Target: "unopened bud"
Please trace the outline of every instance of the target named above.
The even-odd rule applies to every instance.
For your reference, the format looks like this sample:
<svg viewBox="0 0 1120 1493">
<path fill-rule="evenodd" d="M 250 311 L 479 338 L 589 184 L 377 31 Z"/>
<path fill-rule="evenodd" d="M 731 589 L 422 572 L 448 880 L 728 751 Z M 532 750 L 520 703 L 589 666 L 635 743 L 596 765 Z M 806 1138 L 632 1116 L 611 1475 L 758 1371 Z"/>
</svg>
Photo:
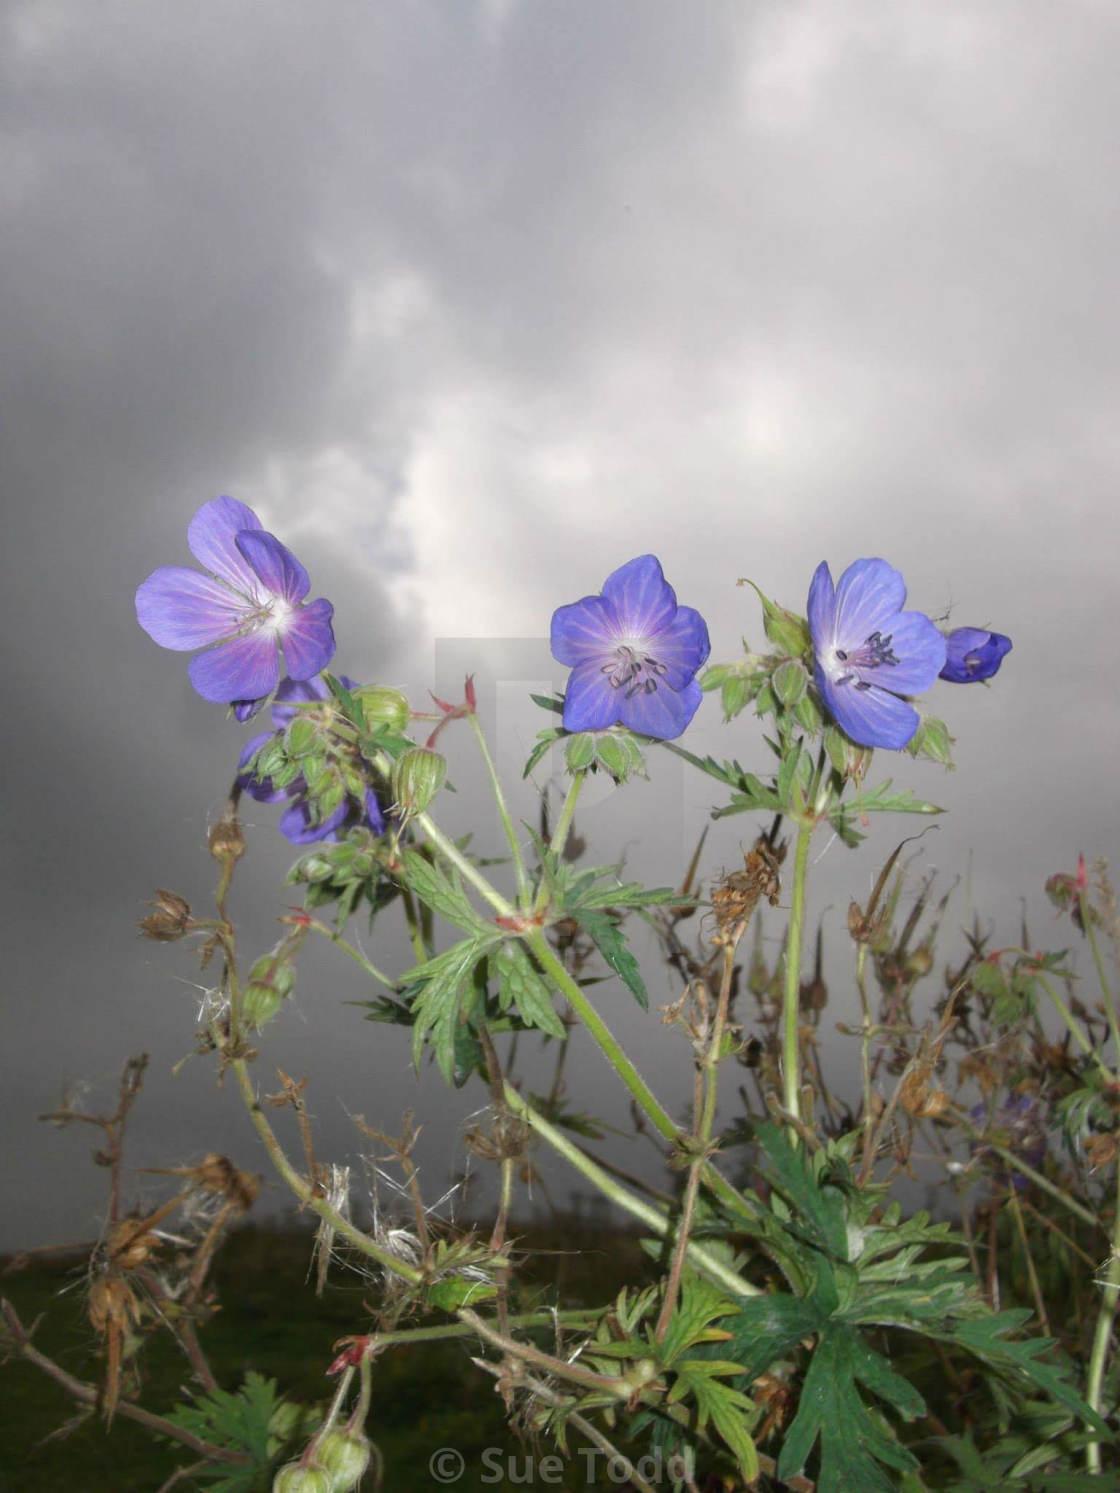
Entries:
<svg viewBox="0 0 1120 1493">
<path fill-rule="evenodd" d="M 844 780 L 862 781 L 872 758 L 872 749 L 858 744 L 853 741 L 837 728 L 831 725 L 824 731 L 824 745 L 831 764 Z"/>
<path fill-rule="evenodd" d="M 778 700 L 787 707 L 794 707 L 805 693 L 808 683 L 808 673 L 803 664 L 793 657 L 785 660 L 776 667 L 771 676 L 771 686 Z"/>
<path fill-rule="evenodd" d="M 443 756 L 429 749 L 417 747 L 406 751 L 394 764 L 392 772 L 392 790 L 396 806 L 406 816 L 411 817 L 424 812 L 437 794 L 446 779 L 447 765 Z"/>
<path fill-rule="evenodd" d="M 306 1467 L 297 1462 L 291 1462 L 280 1468 L 275 1475 L 272 1486 L 272 1493 L 333 1493 L 336 1485 L 330 1474 L 318 1468 Z"/>
<path fill-rule="evenodd" d="M 254 1030 L 259 1030 L 275 1016 L 295 984 L 295 972 L 290 961 L 275 954 L 268 954 L 257 960 L 251 968 L 248 982 L 243 992 L 241 1006 L 242 1019 Z"/>
<path fill-rule="evenodd" d="M 247 844 L 243 830 L 237 817 L 236 808 L 231 802 L 226 808 L 221 817 L 211 828 L 208 839 L 209 850 L 213 858 L 221 863 L 233 865 L 245 852 Z"/>
<path fill-rule="evenodd" d="M 608 731 L 598 735 L 596 749 L 598 763 L 619 783 L 625 782 L 633 772 L 646 777 L 645 766 L 640 745 L 629 731 Z"/>
<path fill-rule="evenodd" d="M 339 1429 L 328 1432 L 318 1443 L 315 1449 L 317 1460 L 333 1479 L 332 1488 L 335 1493 L 346 1493 L 355 1488 L 369 1465 L 371 1454 L 370 1443 L 364 1435 Z"/>
<path fill-rule="evenodd" d="M 393 732 L 402 732 L 410 721 L 411 711 L 407 699 L 401 692 L 391 687 L 379 686 L 365 686 L 353 691 L 354 697 L 360 704 L 367 724 L 372 730 L 382 726 Z"/>
<path fill-rule="evenodd" d="M 176 893 L 163 889 L 157 889 L 155 899 L 147 904 L 156 910 L 138 922 L 138 926 L 145 937 L 162 942 L 176 941 L 187 932 L 191 922 L 191 908 L 185 899 Z"/>
</svg>

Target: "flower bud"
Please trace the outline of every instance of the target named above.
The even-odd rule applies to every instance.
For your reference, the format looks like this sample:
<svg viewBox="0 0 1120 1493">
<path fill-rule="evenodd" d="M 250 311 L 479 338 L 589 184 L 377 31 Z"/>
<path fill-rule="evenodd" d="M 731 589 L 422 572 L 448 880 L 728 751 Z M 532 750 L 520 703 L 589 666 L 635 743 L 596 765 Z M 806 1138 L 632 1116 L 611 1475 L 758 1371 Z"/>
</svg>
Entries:
<svg viewBox="0 0 1120 1493">
<path fill-rule="evenodd" d="M 280 1468 L 275 1475 L 272 1486 L 272 1493 L 333 1493 L 336 1486 L 330 1474 L 318 1468 L 302 1466 L 299 1462 L 291 1462 Z"/>
<path fill-rule="evenodd" d="M 644 759 L 638 742 L 629 731 L 609 731 L 600 734 L 597 740 L 596 751 L 598 762 L 618 783 L 625 782 L 633 772 L 646 777 Z"/>
<path fill-rule="evenodd" d="M 786 707 L 793 707 L 805 692 L 808 684 L 808 673 L 804 666 L 796 659 L 790 658 L 777 665 L 771 676 L 771 685 L 778 700 Z"/>
<path fill-rule="evenodd" d="M 241 1013 L 245 1024 L 258 1031 L 275 1016 L 295 984 L 295 972 L 289 960 L 273 953 L 259 958 L 251 968 L 248 982 L 242 994 Z"/>
<path fill-rule="evenodd" d="M 156 910 L 138 922 L 138 926 L 145 937 L 162 942 L 177 941 L 187 932 L 191 922 L 191 908 L 185 899 L 176 893 L 163 889 L 157 889 L 155 899 L 147 904 Z"/>
<path fill-rule="evenodd" d="M 371 1458 L 371 1448 L 368 1439 L 360 1433 L 338 1429 L 328 1432 L 316 1445 L 316 1456 L 319 1463 L 332 1477 L 334 1493 L 347 1493 L 357 1485 L 368 1466 Z"/>
<path fill-rule="evenodd" d="M 373 730 L 384 725 L 390 732 L 402 732 L 408 724 L 411 716 L 409 704 L 405 696 L 394 688 L 382 686 L 365 686 L 353 692 L 355 699 L 360 703 L 367 725 Z"/>
<path fill-rule="evenodd" d="M 392 773 L 392 790 L 396 806 L 405 816 L 412 817 L 426 810 L 442 786 L 446 778 L 447 764 L 443 756 L 426 748 L 417 747 L 407 751 L 394 763 Z"/>
</svg>

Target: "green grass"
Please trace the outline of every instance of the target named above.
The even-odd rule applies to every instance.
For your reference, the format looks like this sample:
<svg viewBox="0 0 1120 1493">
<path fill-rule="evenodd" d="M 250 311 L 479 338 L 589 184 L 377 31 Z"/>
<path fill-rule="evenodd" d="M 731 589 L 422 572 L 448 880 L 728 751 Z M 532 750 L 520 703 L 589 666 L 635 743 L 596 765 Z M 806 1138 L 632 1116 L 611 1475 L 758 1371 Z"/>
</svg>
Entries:
<svg viewBox="0 0 1120 1493">
<path fill-rule="evenodd" d="M 359 1277 L 332 1270 L 333 1282 L 318 1300 L 307 1276 L 311 1237 L 303 1231 L 245 1227 L 229 1239 L 212 1272 L 222 1309 L 202 1330 L 203 1346 L 222 1387 L 235 1390 L 250 1367 L 277 1380 L 284 1395 L 306 1403 L 323 1403 L 332 1387 L 325 1375 L 335 1339 L 368 1330 L 375 1287 Z M 386 1352 L 374 1364 L 372 1409 L 366 1428 L 384 1457 L 384 1489 L 440 1487 L 428 1472 L 428 1460 L 439 1447 L 455 1448 L 465 1459 L 465 1472 L 452 1486 L 458 1491 L 533 1486 L 525 1458 L 555 1453 L 552 1445 L 531 1448 L 518 1442 L 507 1427 L 494 1379 L 469 1362 L 478 1345 L 462 1340 Z M 61 1437 L 53 1434 L 74 1417 L 76 1405 L 54 1381 L 21 1360 L 0 1367 L 0 1490 L 24 1493 L 154 1493 L 173 1472 L 193 1460 L 189 1451 L 157 1442 L 148 1433 L 118 1415 L 108 1432 L 99 1415 L 88 1415 Z M 535 1270 L 520 1281 L 524 1305 L 553 1299 L 561 1282 L 565 1306 L 598 1303 L 613 1297 L 622 1283 L 645 1278 L 646 1263 L 633 1235 L 604 1233 L 575 1218 L 552 1230 L 514 1229 L 531 1249 Z M 102 1373 L 98 1341 L 86 1318 L 83 1262 L 41 1263 L 0 1278 L 0 1292 L 14 1303 L 26 1326 L 41 1315 L 35 1345 L 78 1378 L 96 1382 Z M 190 1386 L 190 1366 L 166 1333 L 153 1337 L 143 1350 L 141 1404 L 158 1412 L 169 1410 Z M 600 1459 L 597 1479 L 587 1479 L 588 1461 L 577 1455 L 556 1488 L 615 1487 Z M 497 1464 L 511 1467 L 512 1481 L 494 1477 Z M 499 1456 L 481 1461 L 486 1448 L 501 1448 Z M 175 1486 L 184 1493 L 198 1485 L 189 1480 Z"/>
</svg>

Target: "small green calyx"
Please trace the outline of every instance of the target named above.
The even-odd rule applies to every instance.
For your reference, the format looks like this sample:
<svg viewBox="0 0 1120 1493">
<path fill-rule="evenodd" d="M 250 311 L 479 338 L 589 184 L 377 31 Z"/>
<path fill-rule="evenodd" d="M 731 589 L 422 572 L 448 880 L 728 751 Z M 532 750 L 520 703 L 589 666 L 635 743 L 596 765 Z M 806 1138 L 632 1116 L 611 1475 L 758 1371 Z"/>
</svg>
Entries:
<svg viewBox="0 0 1120 1493">
<path fill-rule="evenodd" d="M 335 1493 L 336 1484 L 330 1473 L 317 1468 L 305 1467 L 297 1462 L 292 1462 L 280 1468 L 273 1479 L 272 1493 Z"/>
<path fill-rule="evenodd" d="M 395 804 L 399 812 L 406 818 L 425 812 L 447 779 L 447 760 L 440 754 L 425 747 L 416 747 L 404 752 L 393 765 L 391 782 Z"/>
<path fill-rule="evenodd" d="M 242 996 L 241 1011 L 244 1022 L 256 1032 L 272 1020 L 294 987 L 295 973 L 291 960 L 275 952 L 257 960 L 251 968 L 248 982 Z"/>
<path fill-rule="evenodd" d="M 812 658 L 812 644 L 809 628 L 806 619 L 779 606 L 768 598 L 753 581 L 743 578 L 737 583 L 750 585 L 756 592 L 762 605 L 764 614 L 764 629 L 768 640 L 783 654 L 793 659 Z"/>
<path fill-rule="evenodd" d="M 568 770 L 573 773 L 601 769 L 608 773 L 618 784 L 624 782 L 633 774 L 647 776 L 639 740 L 626 728 L 611 728 L 603 731 L 580 732 L 568 737 L 565 743 L 565 757 Z"/>
<path fill-rule="evenodd" d="M 353 697 L 360 705 L 365 722 L 371 731 L 384 727 L 391 733 L 403 732 L 412 717 L 408 700 L 399 690 L 385 686 L 364 686 L 352 692 Z"/>
<path fill-rule="evenodd" d="M 315 1451 L 317 1461 L 332 1479 L 332 1493 L 347 1493 L 356 1487 L 369 1465 L 371 1457 L 371 1447 L 367 1438 L 359 1433 L 337 1429 L 329 1432 L 318 1442 Z"/>
</svg>

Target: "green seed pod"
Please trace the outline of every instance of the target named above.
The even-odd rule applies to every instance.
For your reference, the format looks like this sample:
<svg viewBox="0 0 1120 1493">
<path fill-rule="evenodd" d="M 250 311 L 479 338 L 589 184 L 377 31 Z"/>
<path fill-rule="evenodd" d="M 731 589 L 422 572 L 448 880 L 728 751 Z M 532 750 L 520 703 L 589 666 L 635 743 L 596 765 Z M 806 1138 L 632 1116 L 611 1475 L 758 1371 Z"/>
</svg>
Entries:
<svg viewBox="0 0 1120 1493">
<path fill-rule="evenodd" d="M 771 684 L 775 695 L 782 704 L 788 707 L 794 706 L 805 692 L 808 682 L 808 675 L 803 665 L 794 658 L 784 660 L 775 668 L 771 676 Z"/>
<path fill-rule="evenodd" d="M 295 984 L 295 971 L 289 960 L 270 954 L 259 958 L 251 968 L 248 982 L 242 995 L 242 1017 L 253 1030 L 259 1030 L 275 1016 Z"/>
<path fill-rule="evenodd" d="M 414 748 L 405 752 L 394 764 L 392 772 L 392 790 L 395 802 L 403 813 L 410 817 L 423 812 L 427 809 L 446 779 L 447 767 L 446 760 L 437 752 L 424 748 Z"/>
<path fill-rule="evenodd" d="M 342 1430 L 331 1430 L 319 1441 L 316 1450 L 317 1460 L 333 1479 L 333 1493 L 350 1493 L 357 1485 L 368 1466 L 371 1458 L 370 1442 L 363 1435 Z"/>
<path fill-rule="evenodd" d="M 334 1493 L 336 1485 L 330 1474 L 322 1469 L 301 1466 L 299 1462 L 291 1462 L 280 1468 L 275 1475 L 272 1487 L 272 1493 Z"/>
<path fill-rule="evenodd" d="M 411 712 L 407 699 L 401 692 L 390 687 L 378 686 L 365 686 L 353 692 L 354 698 L 360 703 L 365 720 L 371 731 L 383 725 L 391 732 L 398 733 L 403 731 L 409 723 Z"/>
</svg>

